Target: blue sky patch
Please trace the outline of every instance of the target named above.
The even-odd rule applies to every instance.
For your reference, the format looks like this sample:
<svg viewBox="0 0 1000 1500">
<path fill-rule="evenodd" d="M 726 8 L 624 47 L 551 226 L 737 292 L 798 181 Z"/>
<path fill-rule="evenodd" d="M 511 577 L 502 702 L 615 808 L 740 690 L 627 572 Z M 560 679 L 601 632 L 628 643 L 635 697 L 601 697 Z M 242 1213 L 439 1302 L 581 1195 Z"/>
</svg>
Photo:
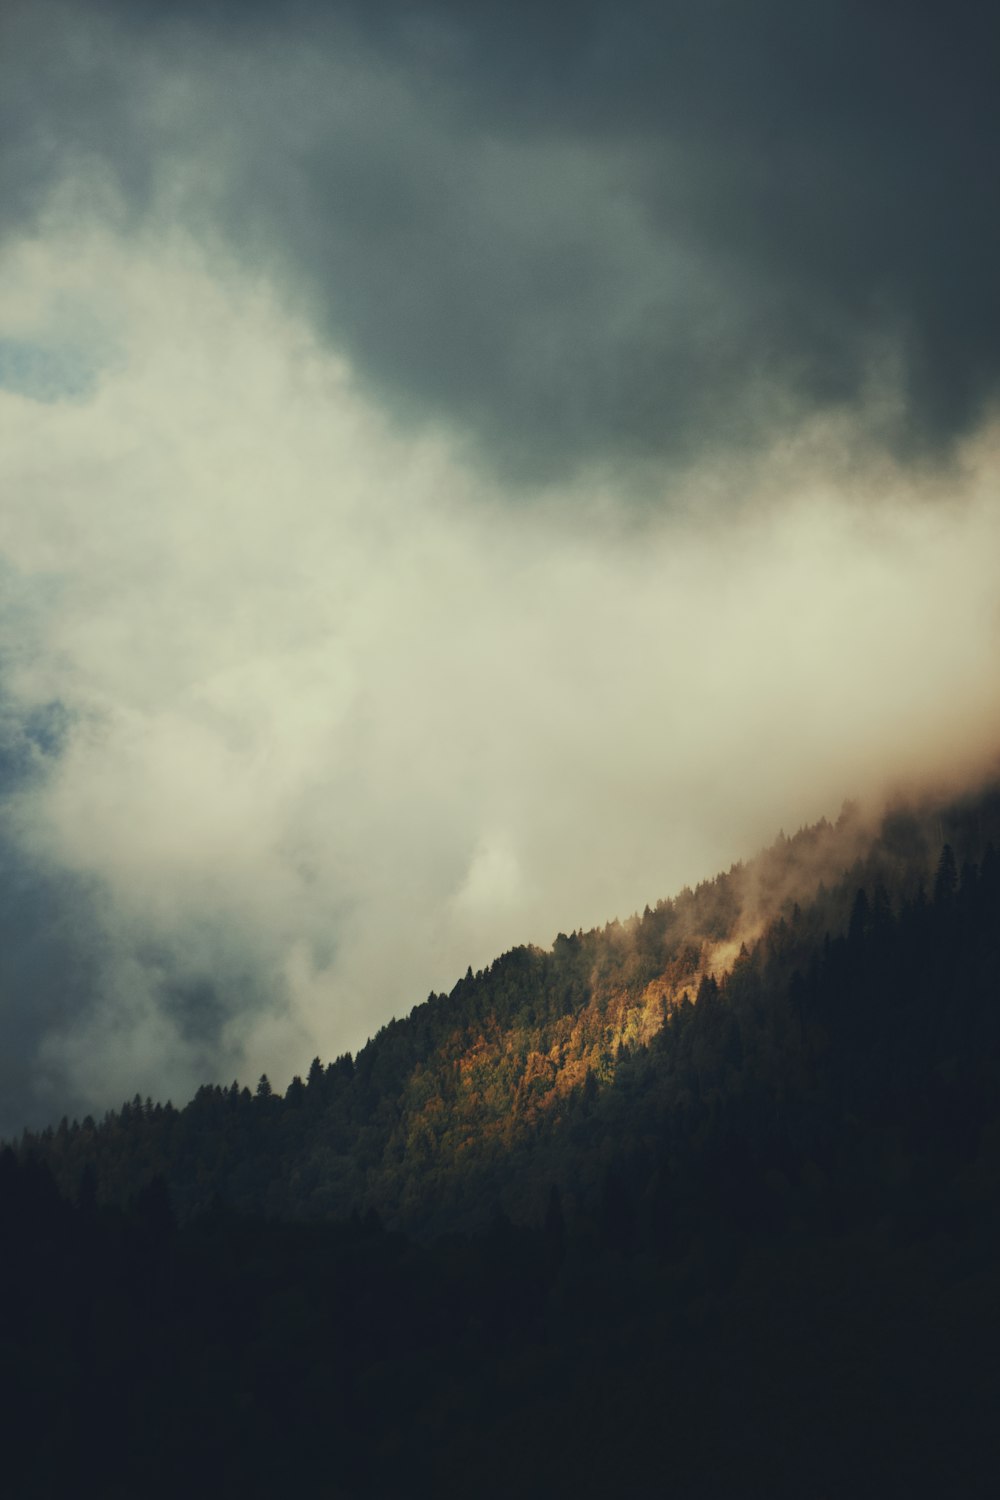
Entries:
<svg viewBox="0 0 1000 1500">
<path fill-rule="evenodd" d="M 95 388 L 97 377 L 96 363 L 78 348 L 0 337 L 0 388 L 20 394 L 34 400 L 47 403 L 89 396 Z"/>
</svg>

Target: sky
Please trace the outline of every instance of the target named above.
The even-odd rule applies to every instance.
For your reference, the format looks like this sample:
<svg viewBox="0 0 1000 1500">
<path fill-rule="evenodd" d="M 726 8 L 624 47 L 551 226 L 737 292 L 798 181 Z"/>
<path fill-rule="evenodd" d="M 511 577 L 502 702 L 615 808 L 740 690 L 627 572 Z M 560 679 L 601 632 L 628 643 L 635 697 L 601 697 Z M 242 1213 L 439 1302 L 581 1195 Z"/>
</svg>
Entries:
<svg viewBox="0 0 1000 1500">
<path fill-rule="evenodd" d="M 345 1050 L 511 946 L 626 916 L 856 798 L 983 775 L 1000 753 L 1000 117 L 993 73 L 1000 27 L 985 5 L 709 0 L 687 3 L 231 3 L 8 0 L 0 14 L 0 1133 L 114 1106 L 135 1093 L 181 1102 L 203 1081 L 288 1077 Z"/>
</svg>

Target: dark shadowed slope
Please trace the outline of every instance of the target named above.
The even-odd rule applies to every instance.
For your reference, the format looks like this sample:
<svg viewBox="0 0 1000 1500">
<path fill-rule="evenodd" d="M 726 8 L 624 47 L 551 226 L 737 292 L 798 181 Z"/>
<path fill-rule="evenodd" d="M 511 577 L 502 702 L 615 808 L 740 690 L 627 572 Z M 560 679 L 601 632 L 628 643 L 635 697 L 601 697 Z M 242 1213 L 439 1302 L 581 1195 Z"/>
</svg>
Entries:
<svg viewBox="0 0 1000 1500">
<path fill-rule="evenodd" d="M 826 866 L 857 838 L 848 819 L 779 841 L 765 856 L 622 926 L 559 940 L 550 954 L 518 949 L 386 1029 L 363 1050 L 277 1095 L 206 1089 L 183 1111 L 136 1103 L 102 1122 L 45 1133 L 0 1156 L 4 1464 L 21 1497 L 62 1495 L 85 1480 L 101 1496 L 263 1495 L 301 1484 L 326 1497 L 683 1495 L 993 1495 L 1000 1333 L 1000 860 L 993 845 L 998 799 L 988 795 L 959 809 L 894 814 L 837 880 Z M 764 931 L 728 957 L 751 914 Z M 417 1239 L 384 1228 L 386 1217 L 421 1231 Z"/>
<path fill-rule="evenodd" d="M 298 1484 L 329 1497 L 675 1494 L 681 1496 L 994 1493 L 1000 1317 L 1000 861 L 993 846 L 998 800 L 990 795 L 947 812 L 894 814 L 838 879 L 828 870 L 855 838 L 849 819 L 782 840 L 762 857 L 626 925 L 558 940 L 551 954 L 519 949 L 382 1031 L 356 1059 L 343 1058 L 285 1093 L 205 1089 L 184 1111 L 135 1103 L 102 1123 L 60 1128 L 0 1156 L 0 1335 L 11 1392 L 1 1411 L 6 1466 L 22 1496 L 65 1494 L 84 1476 L 101 1495 L 266 1494 Z M 750 915 L 765 928 L 728 957 Z M 422 1235 L 388 1231 L 375 1205 Z M 481 1228 L 432 1238 L 431 1230 L 464 1222 Z M 48 1164 L 73 1188 L 60 1197 Z"/>
</svg>

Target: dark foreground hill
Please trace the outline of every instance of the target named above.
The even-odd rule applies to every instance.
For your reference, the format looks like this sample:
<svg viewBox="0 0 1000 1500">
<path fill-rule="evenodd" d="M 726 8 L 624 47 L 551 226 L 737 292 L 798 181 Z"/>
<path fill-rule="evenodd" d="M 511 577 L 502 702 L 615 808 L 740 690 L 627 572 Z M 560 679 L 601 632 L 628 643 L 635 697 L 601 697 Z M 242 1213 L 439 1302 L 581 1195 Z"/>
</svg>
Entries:
<svg viewBox="0 0 1000 1500">
<path fill-rule="evenodd" d="M 285 1093 L 205 1088 L 184 1111 L 136 1102 L 114 1115 L 26 1139 L 0 1161 L 4 1369 L 15 1378 L 2 1416 L 18 1494 L 63 1495 L 81 1475 L 98 1494 L 261 1494 L 299 1483 L 324 1496 L 663 1494 L 699 1495 L 994 1494 L 1000 1352 L 1000 866 L 996 793 L 954 807 L 893 813 L 871 832 L 852 814 L 780 841 L 762 857 L 621 925 L 558 939 L 551 952 L 517 950 L 386 1028 L 357 1056 L 314 1068 Z"/>
</svg>

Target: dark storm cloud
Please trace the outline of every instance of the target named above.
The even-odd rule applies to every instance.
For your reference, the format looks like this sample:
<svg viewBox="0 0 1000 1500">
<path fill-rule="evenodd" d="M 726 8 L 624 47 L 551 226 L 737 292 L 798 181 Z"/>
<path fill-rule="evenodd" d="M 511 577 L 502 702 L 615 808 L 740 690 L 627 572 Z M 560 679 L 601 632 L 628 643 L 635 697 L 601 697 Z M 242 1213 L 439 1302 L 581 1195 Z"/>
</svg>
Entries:
<svg viewBox="0 0 1000 1500">
<path fill-rule="evenodd" d="M 236 1012 L 245 1018 L 265 1003 L 259 980 L 247 971 L 247 958 L 227 952 L 224 933 L 210 938 L 219 981 L 207 976 L 211 961 L 199 969 L 198 935 L 189 929 L 159 943 L 119 921 L 101 878 L 63 867 L 37 847 L 33 793 L 43 797 L 73 728 L 73 717 L 59 701 L 26 710 L 0 694 L 0 1139 L 13 1137 L 26 1125 L 41 1127 L 59 1117 L 119 1103 L 113 1088 L 163 1091 L 165 1071 L 189 1087 L 190 1077 L 216 1070 L 235 1072 L 241 1059 L 239 1044 L 227 1044 L 223 1034 Z M 131 993 L 122 993 L 121 973 L 125 972 Z M 91 1053 L 83 1067 L 79 1052 Z"/>
<path fill-rule="evenodd" d="M 559 473 L 583 458 L 693 458 L 709 444 L 750 445 L 781 423 L 820 409 L 867 407 L 866 425 L 901 450 L 944 447 L 979 418 L 1000 374 L 1000 198 L 994 187 L 1000 137 L 994 73 L 1000 26 L 989 7 L 763 3 L 461 5 L 427 0 L 422 5 L 120 6 L 19 9 L 7 22 L 3 220 L 24 222 L 60 176 L 102 166 L 135 214 L 163 195 L 187 223 L 222 229 L 239 253 L 277 269 L 363 376 L 403 413 L 440 416 L 479 438 L 502 467 L 530 474 Z"/>
<path fill-rule="evenodd" d="M 66 730 L 66 712 L 59 703 L 21 715 L 0 699 L 0 1136 L 17 1130 L 29 1119 L 43 1124 L 52 1111 L 54 1088 L 66 1081 L 51 1077 L 40 1054 L 50 1031 L 93 1004 L 97 959 L 87 883 L 61 872 L 44 874 L 22 847 L 11 803 L 44 778 L 49 760 L 58 755 Z"/>
</svg>

